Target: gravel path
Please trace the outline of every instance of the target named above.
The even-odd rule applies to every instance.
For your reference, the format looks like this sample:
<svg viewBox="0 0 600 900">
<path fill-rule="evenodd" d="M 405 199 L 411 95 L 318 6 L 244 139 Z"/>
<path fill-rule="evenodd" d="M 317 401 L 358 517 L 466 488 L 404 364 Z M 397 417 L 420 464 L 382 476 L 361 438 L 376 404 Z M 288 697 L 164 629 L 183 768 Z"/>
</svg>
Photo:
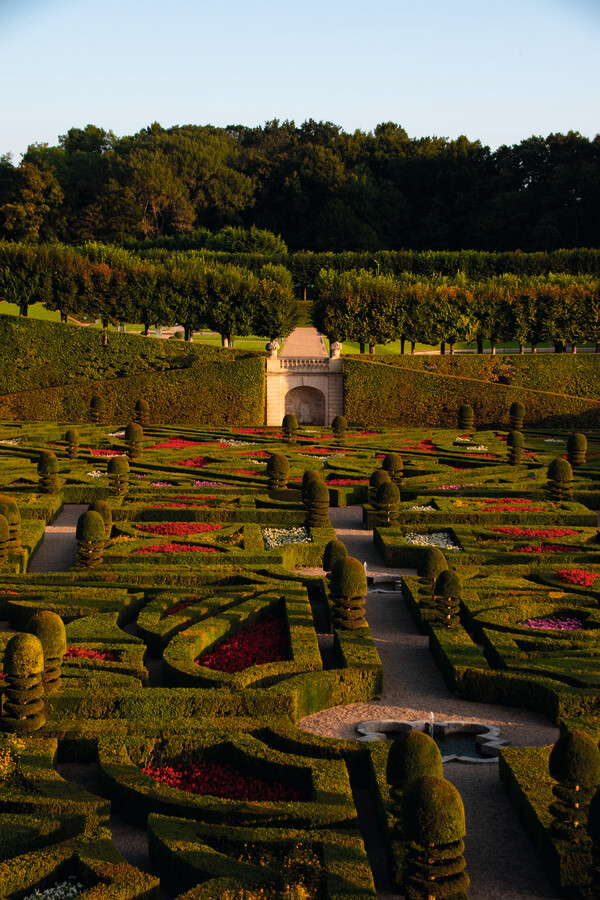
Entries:
<svg viewBox="0 0 600 900">
<path fill-rule="evenodd" d="M 61 512 L 54 521 L 52 525 L 47 525 L 42 542 L 31 558 L 27 572 L 36 573 L 66 571 L 74 564 L 77 554 L 77 543 L 75 537 L 77 521 L 80 515 L 88 509 L 88 504 L 65 504 Z"/>
<path fill-rule="evenodd" d="M 355 725 L 361 721 L 388 718 L 415 720 L 427 718 L 432 711 L 437 720 L 465 720 L 495 724 L 501 727 L 503 736 L 514 746 L 549 745 L 558 738 L 558 729 L 543 717 L 525 710 L 459 700 L 449 692 L 428 649 L 428 638 L 419 634 L 404 604 L 400 593 L 370 593 L 366 605 L 366 617 L 384 668 L 384 690 L 381 700 L 331 708 L 305 718 L 297 724 L 302 730 L 324 736 L 345 739 L 356 739 Z M 457 786 L 463 798 L 467 817 L 466 860 L 471 881 L 470 900 L 524 900 L 528 898 L 554 898 L 559 896 L 551 885 L 525 830 L 521 827 L 498 779 L 497 768 L 493 763 L 480 766 L 451 763 L 445 765 L 445 776 Z M 330 517 L 338 538 L 346 544 L 349 554 L 367 563 L 369 575 L 386 574 L 414 574 L 414 570 L 391 569 L 382 564 L 372 540 L 372 532 L 363 530 L 360 508 L 330 509 Z"/>
</svg>

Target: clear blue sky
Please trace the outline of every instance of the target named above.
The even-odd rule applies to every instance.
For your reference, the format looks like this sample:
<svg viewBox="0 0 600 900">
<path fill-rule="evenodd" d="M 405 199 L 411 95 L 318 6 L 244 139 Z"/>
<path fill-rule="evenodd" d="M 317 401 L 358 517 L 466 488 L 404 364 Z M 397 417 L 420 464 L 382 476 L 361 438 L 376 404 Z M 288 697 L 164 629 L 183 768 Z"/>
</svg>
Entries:
<svg viewBox="0 0 600 900">
<path fill-rule="evenodd" d="M 120 134 L 131 134 L 156 120 L 162 124 L 260 125 L 273 118 L 330 120 L 348 130 L 372 130 L 377 123 L 390 120 L 402 125 L 411 137 L 439 135 L 451 138 L 464 134 L 491 146 L 516 143 L 529 136 L 576 130 L 591 138 L 600 132 L 600 0 L 370 0 L 276 0 L 18 0 L 0 0 L 0 80 L 3 90 L 0 117 L 0 153 L 12 152 L 15 163 L 31 142 L 57 143 L 58 134 L 92 123 Z"/>
</svg>

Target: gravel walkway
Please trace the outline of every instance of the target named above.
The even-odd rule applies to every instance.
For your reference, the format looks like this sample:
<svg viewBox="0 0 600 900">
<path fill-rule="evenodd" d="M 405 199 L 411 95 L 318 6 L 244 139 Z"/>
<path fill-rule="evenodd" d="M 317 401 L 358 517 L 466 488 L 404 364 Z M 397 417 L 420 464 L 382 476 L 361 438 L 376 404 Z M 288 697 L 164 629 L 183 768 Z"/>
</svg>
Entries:
<svg viewBox="0 0 600 900">
<path fill-rule="evenodd" d="M 36 573 L 67 571 L 74 564 L 77 554 L 77 543 L 75 537 L 76 526 L 78 518 L 89 508 L 87 504 L 65 504 L 61 512 L 54 521 L 52 525 L 47 525 L 42 542 L 31 558 L 27 572 Z"/>
<path fill-rule="evenodd" d="M 558 729 L 543 717 L 525 710 L 470 702 L 453 698 L 428 650 L 428 638 L 419 634 L 404 604 L 400 593 L 370 593 L 367 598 L 366 617 L 384 668 L 384 690 L 381 700 L 331 708 L 305 718 L 297 724 L 302 730 L 323 736 L 346 739 L 356 739 L 355 727 L 358 722 L 386 718 L 417 720 L 427 718 L 432 711 L 437 720 L 464 720 L 491 723 L 501 727 L 503 736 L 514 746 L 549 745 L 558 738 Z M 471 879 L 470 900 L 525 900 L 529 898 L 554 898 L 559 896 L 550 883 L 525 830 L 521 827 L 498 779 L 497 768 L 494 764 L 478 765 L 451 763 L 445 765 L 445 776 L 459 788 L 465 804 L 467 823 L 466 853 L 467 869 Z M 414 570 L 391 569 L 383 565 L 372 542 L 372 532 L 362 530 L 362 510 L 355 508 L 330 509 L 330 517 L 339 539 L 345 543 L 350 555 L 367 562 L 368 574 L 414 574 Z"/>
</svg>

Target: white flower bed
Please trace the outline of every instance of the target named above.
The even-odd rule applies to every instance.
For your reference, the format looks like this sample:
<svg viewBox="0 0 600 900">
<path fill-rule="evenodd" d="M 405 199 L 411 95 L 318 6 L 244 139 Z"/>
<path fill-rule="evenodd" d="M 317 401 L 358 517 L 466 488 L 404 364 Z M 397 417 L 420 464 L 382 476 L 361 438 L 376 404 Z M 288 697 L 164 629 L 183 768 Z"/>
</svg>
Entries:
<svg viewBox="0 0 600 900">
<path fill-rule="evenodd" d="M 125 430 L 119 430 L 115 432 L 108 434 L 107 437 L 114 437 L 121 438 L 125 436 Z"/>
<path fill-rule="evenodd" d="M 97 470 L 92 471 L 85 473 L 90 477 L 95 479 L 100 478 L 105 476 L 107 474 Z"/>
<path fill-rule="evenodd" d="M 53 886 L 42 891 L 38 889 L 26 896 L 25 900 L 70 900 L 79 896 L 84 890 L 84 885 L 77 881 L 75 877 L 71 877 L 65 881 L 58 883 Z"/>
<path fill-rule="evenodd" d="M 554 438 L 546 438 L 548 439 L 544 439 L 543 438 L 544 442 L 551 443 L 564 443 L 564 439 Z"/>
<path fill-rule="evenodd" d="M 18 437 L 20 438 L 16 438 L 0 440 L 0 444 L 3 445 L 12 446 L 16 446 L 20 444 L 22 440 L 22 438 Z"/>
<path fill-rule="evenodd" d="M 476 445 L 472 445 L 465 447 L 465 450 L 470 451 L 486 452 L 488 450 L 487 446 L 483 445 L 475 446 Z"/>
<path fill-rule="evenodd" d="M 455 438 L 454 443 L 470 443 L 471 439 L 470 437 L 459 437 Z"/>
<path fill-rule="evenodd" d="M 423 533 L 411 533 L 404 536 L 405 541 L 410 544 L 414 545 L 434 547 L 444 550 L 449 550 L 462 552 L 462 548 L 454 542 L 448 532 L 435 532 L 427 534 Z"/>
<path fill-rule="evenodd" d="M 294 528 L 263 528 L 262 532 L 265 548 L 269 549 L 292 544 L 299 544 L 312 542 L 308 530 L 304 527 L 296 527 Z"/>
<path fill-rule="evenodd" d="M 256 442 L 243 441 L 232 439 L 219 439 L 220 444 L 229 446 L 234 447 L 251 447 L 256 446 Z"/>
<path fill-rule="evenodd" d="M 409 507 L 410 511 L 427 512 L 437 512 L 436 508 L 430 505 L 426 505 L 428 506 L 414 506 L 410 508 Z"/>
</svg>

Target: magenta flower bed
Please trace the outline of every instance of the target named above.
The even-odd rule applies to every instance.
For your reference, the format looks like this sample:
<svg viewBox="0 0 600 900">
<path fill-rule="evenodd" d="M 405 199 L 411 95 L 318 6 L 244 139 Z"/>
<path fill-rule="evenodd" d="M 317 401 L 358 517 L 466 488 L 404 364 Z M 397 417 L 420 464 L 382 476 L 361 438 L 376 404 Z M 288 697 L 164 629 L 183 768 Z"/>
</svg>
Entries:
<svg viewBox="0 0 600 900">
<path fill-rule="evenodd" d="M 223 526 L 219 524 L 205 523 L 193 523 L 167 522 L 144 525 L 136 525 L 137 529 L 143 532 L 153 534 L 158 534 L 166 536 L 182 536 L 192 534 L 209 532 L 221 529 Z"/>
<path fill-rule="evenodd" d="M 234 800 L 259 801 L 279 801 L 292 802 L 310 799 L 296 789 L 271 780 L 266 782 L 256 777 L 241 773 L 228 763 L 203 762 L 198 764 L 174 763 L 157 766 L 150 764 L 142 768 L 142 772 L 161 783 L 177 789 L 196 794 L 205 795 Z"/>
<path fill-rule="evenodd" d="M 200 666 L 228 673 L 241 671 L 251 666 L 288 660 L 289 656 L 287 633 L 283 617 L 277 613 L 272 613 L 263 620 L 239 631 L 236 635 L 223 641 L 196 662 Z"/>
<path fill-rule="evenodd" d="M 520 627 L 526 627 L 535 629 L 556 630 L 582 630 L 583 626 L 582 621 L 575 617 L 550 616 L 536 619 L 530 619 L 520 623 Z"/>
<path fill-rule="evenodd" d="M 368 484 L 368 479 L 336 478 L 327 480 L 327 484 L 331 486 L 347 486 L 361 484 Z"/>
<path fill-rule="evenodd" d="M 68 647 L 64 658 L 81 658 L 108 661 L 118 661 L 120 657 L 120 654 L 114 651 L 101 651 L 83 647 Z"/>
<path fill-rule="evenodd" d="M 565 583 L 579 586 L 588 587 L 592 585 L 598 575 L 582 569 L 563 569 L 555 571 L 557 578 Z"/>
<path fill-rule="evenodd" d="M 154 545 L 138 549 L 132 552 L 136 554 L 161 553 L 171 553 L 194 552 L 214 553 L 218 552 L 216 548 L 212 547 L 190 544 L 176 543 L 172 542 L 167 544 Z"/>
<path fill-rule="evenodd" d="M 577 535 L 579 530 L 566 528 L 530 528 L 508 527 L 495 527 L 490 530 L 498 533 L 517 536 L 543 538 L 547 539 L 563 537 L 569 535 Z"/>
</svg>

